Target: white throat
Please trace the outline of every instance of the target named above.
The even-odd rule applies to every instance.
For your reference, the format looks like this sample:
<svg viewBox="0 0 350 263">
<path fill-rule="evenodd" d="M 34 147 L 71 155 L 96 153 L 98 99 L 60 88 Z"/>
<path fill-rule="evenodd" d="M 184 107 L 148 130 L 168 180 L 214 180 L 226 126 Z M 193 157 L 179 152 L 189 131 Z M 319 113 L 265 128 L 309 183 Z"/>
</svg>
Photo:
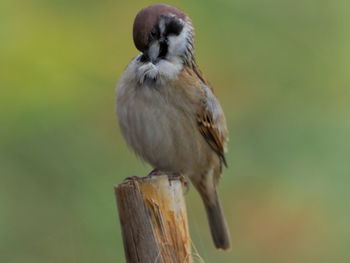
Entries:
<svg viewBox="0 0 350 263">
<path fill-rule="evenodd" d="M 179 58 L 175 57 L 170 60 L 162 59 L 155 64 L 151 62 L 141 62 L 139 58 L 143 55 L 141 53 L 136 59 L 135 67 L 137 82 L 142 85 L 146 82 L 148 83 L 153 82 L 157 84 L 163 85 L 170 81 L 176 80 L 179 74 L 183 68 L 183 61 Z"/>
</svg>

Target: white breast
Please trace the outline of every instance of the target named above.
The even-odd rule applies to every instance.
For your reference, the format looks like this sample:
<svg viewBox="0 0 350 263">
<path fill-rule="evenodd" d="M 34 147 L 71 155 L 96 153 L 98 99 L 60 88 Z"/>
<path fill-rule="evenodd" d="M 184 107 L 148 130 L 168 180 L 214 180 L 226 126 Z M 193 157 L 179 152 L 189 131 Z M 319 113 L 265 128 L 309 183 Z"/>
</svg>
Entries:
<svg viewBox="0 0 350 263">
<path fill-rule="evenodd" d="M 150 163 L 153 167 L 168 171 L 177 172 L 181 172 L 195 169 L 194 166 L 199 166 L 205 159 L 203 147 L 208 147 L 198 130 L 194 114 L 195 110 L 183 93 L 174 88 L 170 88 L 171 83 L 176 80 L 177 75 L 158 76 L 163 81 L 156 83 L 147 83 L 144 78 L 140 84 L 141 76 L 134 73 L 139 71 L 138 62 L 134 60 L 126 70 L 118 86 L 117 93 L 117 113 L 122 133 L 128 144 L 141 158 Z M 165 69 L 156 69 L 160 72 Z"/>
</svg>

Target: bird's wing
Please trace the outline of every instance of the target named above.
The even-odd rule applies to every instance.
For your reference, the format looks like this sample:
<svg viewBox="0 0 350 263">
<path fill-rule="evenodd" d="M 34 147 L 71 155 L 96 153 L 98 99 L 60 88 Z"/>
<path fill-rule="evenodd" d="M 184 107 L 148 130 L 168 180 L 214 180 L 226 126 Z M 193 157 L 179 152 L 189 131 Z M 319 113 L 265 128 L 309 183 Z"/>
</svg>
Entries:
<svg viewBox="0 0 350 263">
<path fill-rule="evenodd" d="M 210 146 L 220 158 L 223 164 L 227 167 L 227 163 L 225 157 L 225 148 L 227 140 L 227 129 L 225 119 L 223 112 L 219 103 L 212 92 L 207 86 L 203 86 L 205 96 L 201 104 L 197 113 L 196 117 L 198 128 L 200 132 Z"/>
<path fill-rule="evenodd" d="M 209 84 L 205 79 L 196 65 L 186 66 L 184 71 L 180 73 L 179 79 L 177 87 L 182 87 L 182 90 L 186 93 L 186 97 L 191 101 L 192 105 L 195 105 L 194 112 L 197 125 L 199 131 L 211 148 L 219 157 L 224 165 L 227 166 L 225 155 L 226 146 L 228 139 L 228 133 L 224 114 L 222 109 Z"/>
</svg>

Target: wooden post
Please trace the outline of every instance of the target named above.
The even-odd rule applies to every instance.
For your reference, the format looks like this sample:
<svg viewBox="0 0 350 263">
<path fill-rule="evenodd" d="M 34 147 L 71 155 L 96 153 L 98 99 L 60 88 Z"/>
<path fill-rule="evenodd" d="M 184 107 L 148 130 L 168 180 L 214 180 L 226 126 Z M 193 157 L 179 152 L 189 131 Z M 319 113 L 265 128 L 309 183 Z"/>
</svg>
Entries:
<svg viewBox="0 0 350 263">
<path fill-rule="evenodd" d="M 193 262 L 191 254 L 191 241 L 188 229 L 186 210 L 182 187 L 182 183 L 179 178 L 169 179 L 167 175 L 154 175 L 141 178 L 137 177 L 128 178 L 121 184 L 115 186 L 115 190 L 123 238 L 126 262 L 131 263 L 189 263 Z"/>
</svg>

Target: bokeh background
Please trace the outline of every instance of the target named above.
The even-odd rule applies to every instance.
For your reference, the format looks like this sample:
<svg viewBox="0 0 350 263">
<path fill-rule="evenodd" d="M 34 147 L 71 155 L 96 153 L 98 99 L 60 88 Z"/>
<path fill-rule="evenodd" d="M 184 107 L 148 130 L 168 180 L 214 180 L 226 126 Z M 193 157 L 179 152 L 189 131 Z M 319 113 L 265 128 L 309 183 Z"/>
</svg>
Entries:
<svg viewBox="0 0 350 263">
<path fill-rule="evenodd" d="M 195 245 L 205 262 L 275 263 L 309 263 L 350 262 L 350 196 L 349 192 L 350 180 L 350 71 L 350 2 L 343 0 L 328 1 L 322 0 L 293 1 L 289 0 L 242 0 L 198 1 L 167 1 L 189 13 L 196 29 L 196 52 L 199 65 L 214 87 L 226 114 L 231 136 L 228 156 L 229 169 L 225 169 L 220 188 L 221 195 L 233 238 L 233 250 L 227 253 L 217 251 L 213 248 L 201 202 L 193 189 L 186 195 L 191 232 Z M 151 1 L 85 0 L 1 0 L 0 8 L 0 263 L 89 262 L 124 262 L 124 254 L 112 186 L 131 175 L 144 176 L 151 168 L 139 162 L 127 148 L 121 137 L 115 118 L 115 101 L 114 88 L 127 63 L 138 53 L 132 43 L 131 30 L 134 16 L 143 7 L 155 2 Z"/>
</svg>

